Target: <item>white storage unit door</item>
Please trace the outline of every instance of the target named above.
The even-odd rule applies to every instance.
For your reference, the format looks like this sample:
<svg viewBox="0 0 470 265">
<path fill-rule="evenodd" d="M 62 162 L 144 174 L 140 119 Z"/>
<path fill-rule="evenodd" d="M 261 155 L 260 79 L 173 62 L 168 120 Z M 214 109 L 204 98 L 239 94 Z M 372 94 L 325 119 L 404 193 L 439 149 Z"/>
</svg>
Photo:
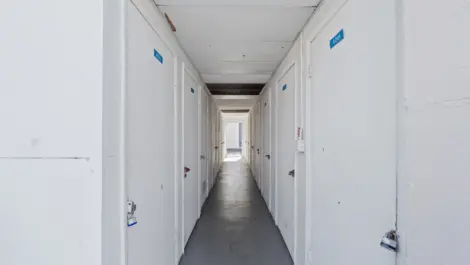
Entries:
<svg viewBox="0 0 470 265">
<path fill-rule="evenodd" d="M 186 244 L 198 218 L 199 210 L 198 199 L 198 189 L 199 185 L 198 176 L 199 159 L 198 148 L 198 98 L 199 90 L 198 85 L 194 77 L 185 69 L 184 74 L 183 101 L 183 121 L 184 139 L 183 143 L 184 161 L 184 166 L 190 170 L 190 171 L 185 174 L 184 181 L 184 242 Z"/>
<path fill-rule="evenodd" d="M 208 174 L 208 144 L 209 140 L 208 135 L 208 95 L 201 86 L 200 93 L 199 118 L 200 138 L 200 158 L 200 167 L 199 165 L 200 171 L 200 184 L 199 182 L 200 195 L 199 210 L 207 197 L 208 191 L 208 183 L 209 179 Z"/>
<path fill-rule="evenodd" d="M 261 189 L 266 202 L 268 205 L 269 209 L 271 209 L 271 202 L 270 198 L 271 194 L 271 143 L 270 138 L 271 128 L 270 99 L 269 94 L 270 96 L 270 91 L 268 91 L 263 95 L 261 110 L 262 108 L 262 123 L 263 137 L 262 142 L 263 140 L 263 167 L 262 165 L 263 179 L 262 187 Z"/>
<path fill-rule="evenodd" d="M 174 57 L 162 41 L 135 7 L 129 2 L 128 6 L 127 43 L 127 55 L 126 120 L 126 169 L 128 198 L 138 204 L 135 214 L 138 224 L 128 228 L 127 239 L 128 264 L 150 265 L 159 264 L 174 264 L 175 253 L 174 228 L 174 134 Z M 163 58 L 162 62 L 157 58 Z"/>
<path fill-rule="evenodd" d="M 395 87 L 386 82 L 395 78 L 393 64 L 384 60 L 389 56 L 387 47 L 376 45 L 372 50 L 368 45 L 377 32 L 373 34 L 363 34 L 365 25 L 370 23 L 369 18 L 357 19 L 358 13 L 354 1 L 349 1 L 335 16 L 310 45 L 310 55 L 308 59 L 312 65 L 312 73 L 309 99 L 311 128 L 308 136 L 312 140 L 308 150 L 313 155 L 307 164 L 312 172 L 308 177 L 312 181 L 309 186 L 310 198 L 309 203 L 310 227 L 309 238 L 311 250 L 309 264 L 329 264 L 396 265 L 396 253 L 381 248 L 379 243 L 383 235 L 395 226 L 395 204 L 396 196 L 395 183 L 396 131 L 394 127 L 396 109 L 395 94 Z M 344 32 L 349 33 L 341 43 L 331 49 L 329 42 L 345 25 Z M 395 17 L 391 16 L 390 24 L 394 25 Z"/>
<path fill-rule="evenodd" d="M 296 68 L 294 64 L 283 76 L 278 82 L 276 90 L 278 101 L 278 132 L 277 161 L 278 165 L 276 174 L 277 178 L 278 201 L 278 225 L 292 257 L 294 257 L 294 248 L 295 216 L 294 206 L 295 192 L 294 185 L 295 177 L 293 171 L 295 167 L 295 154 L 296 150 L 295 133 L 295 92 L 296 88 L 295 75 Z"/>
</svg>

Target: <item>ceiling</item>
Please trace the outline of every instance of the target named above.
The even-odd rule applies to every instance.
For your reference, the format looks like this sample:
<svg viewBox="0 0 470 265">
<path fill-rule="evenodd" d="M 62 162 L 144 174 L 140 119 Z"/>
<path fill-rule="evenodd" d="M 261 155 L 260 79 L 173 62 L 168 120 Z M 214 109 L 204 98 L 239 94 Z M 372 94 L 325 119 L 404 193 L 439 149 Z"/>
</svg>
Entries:
<svg viewBox="0 0 470 265">
<path fill-rule="evenodd" d="M 210 5 L 229 6 L 304 6 L 306 7 L 317 6 L 319 1 L 317 0 L 155 0 L 157 5 L 181 5 L 204 6 Z"/>
<path fill-rule="evenodd" d="M 207 84 L 207 86 L 210 91 L 213 95 L 257 95 L 261 92 L 264 87 L 264 84 L 230 84 L 224 83 L 220 84 L 220 83 L 215 84 L 213 83 L 209 83 L 211 84 Z"/>
<path fill-rule="evenodd" d="M 257 96 L 251 95 L 214 95 L 213 98 L 215 103 L 217 107 L 223 111 L 237 110 L 241 110 L 252 109 L 255 105 L 257 101 Z"/>
<path fill-rule="evenodd" d="M 320 0 L 155 0 L 160 10 L 168 15 L 176 28 L 176 35 L 183 48 L 200 72 L 205 82 L 211 84 L 265 84 L 269 79 L 279 63 L 285 56 L 300 31 L 314 11 Z"/>
</svg>

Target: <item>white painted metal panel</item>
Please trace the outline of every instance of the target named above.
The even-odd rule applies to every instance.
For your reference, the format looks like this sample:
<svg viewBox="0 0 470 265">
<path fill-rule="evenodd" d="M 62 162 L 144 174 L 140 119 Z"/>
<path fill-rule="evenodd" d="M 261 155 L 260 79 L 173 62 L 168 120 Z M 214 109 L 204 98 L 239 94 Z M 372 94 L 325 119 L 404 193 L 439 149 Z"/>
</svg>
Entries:
<svg viewBox="0 0 470 265">
<path fill-rule="evenodd" d="M 254 6 L 304 6 L 308 7 L 313 6 L 317 6 L 321 0 L 222 0 L 224 1 L 218 0 L 154 0 L 157 5 L 192 5 L 198 5 L 205 6 L 216 5 L 235 6 L 239 5 Z"/>
<path fill-rule="evenodd" d="M 398 38 L 401 38 L 400 54 L 404 59 L 400 61 L 398 67 L 401 79 L 399 104 L 401 125 L 399 146 L 398 213 L 399 239 L 402 247 L 398 255 L 398 264 L 426 264 L 430 265 L 449 264 L 469 264 L 470 260 L 468 224 L 470 220 L 470 132 L 470 34 L 460 34 L 467 31 L 470 24 L 470 15 L 469 2 L 464 0 L 446 1 L 444 6 L 439 0 L 426 1 L 426 8 L 422 8 L 420 1 L 403 1 L 401 7 L 407 12 L 402 12 L 399 17 L 400 25 Z M 431 241 L 427 231 L 433 231 Z M 417 43 L 426 43 L 426 45 L 417 45 Z"/>
<path fill-rule="evenodd" d="M 255 117 L 256 142 L 255 149 L 256 153 L 256 169 L 254 173 L 258 186 L 259 188 L 261 185 L 261 170 L 262 156 L 261 151 L 262 145 L 261 124 L 261 104 L 258 100 L 256 104 Z"/>
<path fill-rule="evenodd" d="M 420 264 L 424 262 L 435 265 L 440 264 L 464 264 L 470 260 L 470 254 L 465 246 L 470 243 L 470 239 L 466 229 L 470 219 L 470 212 L 467 210 L 470 204 L 469 194 L 470 190 L 468 178 L 470 171 L 468 160 L 470 156 L 470 143 L 469 139 L 470 131 L 470 100 L 455 102 L 449 102 L 410 107 L 404 122 L 406 133 L 406 144 L 402 150 L 403 168 L 403 173 L 400 177 L 399 227 L 403 249 L 400 254 L 407 264 Z M 440 240 L 429 240 L 428 231 L 433 231 L 433 237 Z M 460 242 L 455 244 L 450 242 Z"/>
<path fill-rule="evenodd" d="M 211 106 L 211 118 L 210 123 L 211 123 L 210 127 L 211 133 L 211 140 L 210 151 L 212 154 L 211 160 L 211 164 L 210 185 L 209 187 L 212 188 L 215 183 L 216 178 L 218 169 L 218 149 L 217 136 L 218 130 L 217 123 L 218 125 L 217 113 L 217 109 L 215 104 L 213 100 Z"/>
<path fill-rule="evenodd" d="M 263 182 L 261 186 L 261 189 L 264 197 L 269 209 L 271 209 L 271 202 L 270 198 L 271 194 L 271 158 L 271 124 L 271 111 L 270 106 L 271 104 L 270 99 L 271 91 L 267 90 L 264 94 L 261 100 L 262 118 L 262 128 L 263 132 L 262 137 L 263 163 L 262 167 L 263 175 Z"/>
<path fill-rule="evenodd" d="M 102 97 L 103 35 L 102 28 L 103 18 L 102 3 L 92 0 L 81 1 L 70 8 L 70 2 L 64 1 L 46 0 L 39 2 L 32 0 L 3 2 L 0 11 L 0 29 L 2 33 L 0 55 L 0 121 L 1 119 L 0 157 L 83 157 L 100 156 L 101 115 Z M 87 20 L 82 18 L 86 12 Z"/>
<path fill-rule="evenodd" d="M 129 227 L 127 236 L 128 258 L 129 264 L 172 264 L 174 260 L 175 245 L 174 226 L 174 152 L 174 63 L 173 56 L 162 41 L 135 7 L 129 2 L 127 20 L 127 61 L 126 126 L 126 169 L 128 197 L 137 204 L 136 218 L 138 222 L 135 226 Z M 163 56 L 163 64 L 154 55 L 155 49 Z"/>
<path fill-rule="evenodd" d="M 295 169 L 295 158 L 296 146 L 295 135 L 296 131 L 295 124 L 295 95 L 297 87 L 296 76 L 296 66 L 294 63 L 282 76 L 277 83 L 276 92 L 278 105 L 277 116 L 278 122 L 277 132 L 278 130 L 277 147 L 278 152 L 277 169 L 277 182 L 278 186 L 277 190 L 278 204 L 278 225 L 292 257 L 294 257 L 295 239 L 295 202 L 295 191 L 294 187 L 295 179 L 295 175 L 289 175 L 290 172 Z"/>
<path fill-rule="evenodd" d="M 293 41 L 314 10 L 314 8 L 296 7 L 287 8 L 275 7 L 262 7 L 258 6 L 244 7 L 230 6 L 232 7 L 196 6 L 178 7 L 166 6 L 159 9 L 168 14 L 177 28 L 176 34 L 184 47 L 189 46 L 197 40 L 206 42 L 211 41 L 239 41 L 242 39 L 246 42 L 250 41 L 267 42 Z M 285 23 L 288 19 L 289 23 Z"/>
<path fill-rule="evenodd" d="M 100 241 L 101 189 L 98 179 L 101 173 L 101 168 L 88 159 L 0 159 L 0 197 L 3 203 L 2 209 L 0 245 L 2 249 L 0 257 L 0 264 L 17 265 L 30 264 L 47 265 L 65 264 L 76 265 L 91 264 L 98 265 L 100 258 Z"/>
<path fill-rule="evenodd" d="M 177 29 L 176 34 L 181 43 L 200 70 L 206 82 L 213 83 L 264 83 L 268 81 L 279 62 L 287 52 L 293 41 L 314 10 L 314 7 L 258 6 L 260 5 L 246 6 L 235 5 L 225 6 L 205 6 L 192 5 L 190 6 L 161 6 L 161 10 L 169 15 Z"/>
<path fill-rule="evenodd" d="M 394 38 L 395 14 L 392 1 L 387 5 L 373 1 L 359 2 L 349 1 L 330 21 L 307 48 L 311 51 L 308 60 L 312 66 L 312 74 L 311 81 L 307 89 L 311 91 L 309 99 L 309 133 L 310 143 L 306 150 L 310 154 L 307 164 L 311 170 L 309 192 L 311 197 L 308 208 L 311 212 L 309 227 L 310 252 L 308 256 L 308 264 L 358 264 L 371 265 L 378 264 L 391 265 L 396 263 L 395 254 L 380 247 L 380 239 L 388 231 L 395 228 L 396 172 L 396 103 Z M 330 48 L 330 41 L 342 28 L 346 38 L 334 48 Z M 364 8 L 375 10 L 364 17 Z"/>
<path fill-rule="evenodd" d="M 184 48 L 191 56 L 192 61 L 199 67 L 209 65 L 214 62 L 241 62 L 245 61 L 260 62 L 274 62 L 279 63 L 288 51 L 293 42 L 289 41 L 281 42 L 283 41 L 273 42 L 260 41 L 248 42 L 241 39 L 237 41 L 231 41 L 225 42 L 217 40 L 212 41 L 198 40 L 192 43 L 192 45 Z M 207 56 L 209 52 L 211 56 Z"/>
<path fill-rule="evenodd" d="M 184 69 L 183 104 L 183 121 L 184 141 L 183 145 L 184 155 L 184 166 L 191 170 L 185 175 L 184 182 L 184 244 L 186 244 L 198 218 L 199 212 L 199 197 L 198 192 L 199 182 L 198 178 L 199 166 L 198 144 L 199 140 L 198 131 L 198 95 L 200 91 L 197 83 L 191 73 Z"/>
<path fill-rule="evenodd" d="M 269 74 L 273 72 L 276 68 L 278 64 L 278 61 L 270 62 L 244 61 L 227 61 L 215 62 L 205 61 L 208 63 L 200 63 L 197 69 L 206 74 L 265 74 Z"/>
<path fill-rule="evenodd" d="M 206 92 L 200 87 L 199 119 L 199 181 L 199 197 L 200 199 L 198 212 L 201 209 L 208 194 L 208 183 L 209 179 L 208 174 L 208 138 L 208 96 Z"/>
</svg>

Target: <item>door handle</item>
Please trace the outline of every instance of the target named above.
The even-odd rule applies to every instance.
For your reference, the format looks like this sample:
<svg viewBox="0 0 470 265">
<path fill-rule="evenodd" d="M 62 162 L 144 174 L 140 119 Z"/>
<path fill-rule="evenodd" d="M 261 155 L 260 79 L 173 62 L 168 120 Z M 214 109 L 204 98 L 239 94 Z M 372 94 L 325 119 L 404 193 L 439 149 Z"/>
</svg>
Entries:
<svg viewBox="0 0 470 265">
<path fill-rule="evenodd" d="M 264 156 L 266 157 L 266 158 L 270 160 L 270 155 L 269 154 Z"/>
<path fill-rule="evenodd" d="M 289 171 L 288 175 L 293 176 L 291 177 L 295 177 L 295 170 L 290 170 L 292 171 Z"/>
<path fill-rule="evenodd" d="M 184 177 L 185 179 L 187 177 L 187 173 L 190 172 L 190 168 L 186 167 L 184 167 Z"/>
<path fill-rule="evenodd" d="M 216 146 L 213 148 L 217 149 L 220 147 Z"/>
<path fill-rule="evenodd" d="M 203 155 L 200 156 L 201 159 L 205 159 L 207 157 Z"/>
</svg>

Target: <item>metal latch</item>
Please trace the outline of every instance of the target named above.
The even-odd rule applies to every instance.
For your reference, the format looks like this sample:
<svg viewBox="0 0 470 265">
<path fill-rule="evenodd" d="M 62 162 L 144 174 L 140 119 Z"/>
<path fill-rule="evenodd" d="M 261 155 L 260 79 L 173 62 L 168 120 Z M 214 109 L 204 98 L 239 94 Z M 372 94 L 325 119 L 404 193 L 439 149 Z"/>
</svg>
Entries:
<svg viewBox="0 0 470 265">
<path fill-rule="evenodd" d="M 268 155 L 265 155 L 265 156 L 269 161 L 271 157 L 268 153 Z"/>
<path fill-rule="evenodd" d="M 137 222 L 136 218 L 134 215 L 137 209 L 137 206 L 134 201 L 130 200 L 128 200 L 128 208 L 127 213 L 128 227 L 134 226 Z"/>
<path fill-rule="evenodd" d="M 290 170 L 292 171 L 289 171 L 288 175 L 293 176 L 291 177 L 295 177 L 295 170 Z"/>
</svg>

